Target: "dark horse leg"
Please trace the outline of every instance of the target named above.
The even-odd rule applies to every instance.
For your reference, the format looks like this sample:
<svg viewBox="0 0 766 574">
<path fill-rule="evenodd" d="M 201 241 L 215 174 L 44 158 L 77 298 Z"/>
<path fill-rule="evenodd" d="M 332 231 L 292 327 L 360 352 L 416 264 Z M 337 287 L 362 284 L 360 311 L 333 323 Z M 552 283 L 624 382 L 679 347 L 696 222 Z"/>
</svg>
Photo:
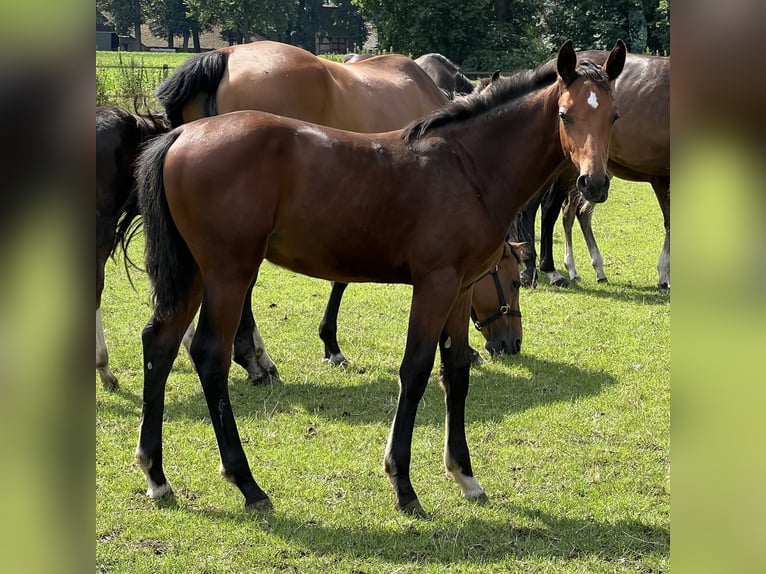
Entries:
<svg viewBox="0 0 766 574">
<path fill-rule="evenodd" d="M 444 461 L 445 467 L 448 473 L 460 487 L 464 497 L 471 500 L 487 501 L 484 490 L 474 477 L 465 432 L 465 407 L 469 384 L 469 374 L 472 356 L 468 341 L 468 328 L 465 319 L 470 307 L 470 291 L 466 294 L 462 295 L 453 307 L 441 335 L 439 345 L 441 359 L 440 382 L 445 395 L 446 419 Z"/>
<path fill-rule="evenodd" d="M 603 259 L 597 244 L 592 228 L 592 218 L 595 205 L 585 200 L 577 189 L 573 188 L 569 193 L 562 208 L 562 221 L 564 229 L 565 243 L 565 251 L 564 264 L 568 271 L 570 280 L 579 282 L 580 278 L 575 265 L 572 240 L 572 230 L 575 216 L 578 221 L 589 252 L 591 263 L 596 273 L 597 281 L 601 283 L 608 283 L 603 266 Z"/>
<path fill-rule="evenodd" d="M 414 284 L 406 347 L 399 373 L 400 390 L 396 410 L 384 456 L 384 468 L 395 491 L 396 505 L 403 512 L 424 517 L 425 512 L 420 504 L 410 479 L 411 444 L 417 409 L 424 392 L 433 366 L 436 349 L 446 316 L 455 301 L 459 286 L 459 280 L 450 270 L 432 273 Z M 468 314 L 467 309 L 464 319 L 467 330 Z"/>
<path fill-rule="evenodd" d="M 535 219 L 545 190 L 543 189 L 530 198 L 527 202 L 519 211 L 513 221 L 506 238 L 510 242 L 525 243 L 520 253 L 525 266 L 521 274 L 521 284 L 526 287 L 536 287 L 537 283 L 536 261 L 537 259 L 535 233 Z"/>
<path fill-rule="evenodd" d="M 170 317 L 163 320 L 153 316 L 142 332 L 144 381 L 142 412 L 138 444 L 135 455 L 135 461 L 145 474 L 148 484 L 147 495 L 154 499 L 172 495 L 172 491 L 165 477 L 162 465 L 162 424 L 166 381 L 178 352 L 183 334 L 190 323 L 199 305 L 201 294 L 199 278 L 198 277 L 184 305 Z"/>
<path fill-rule="evenodd" d="M 240 439 L 231 406 L 228 389 L 228 375 L 231 362 L 231 351 L 242 307 L 252 290 L 252 282 L 228 278 L 218 281 L 207 281 L 197 332 L 194 338 L 191 351 L 202 385 L 219 448 L 221 459 L 220 473 L 227 480 L 235 484 L 245 496 L 245 506 L 259 508 L 271 508 L 271 503 L 267 495 L 254 480 Z"/>
<path fill-rule="evenodd" d="M 665 177 L 656 177 L 651 179 L 651 184 L 661 208 L 663 216 L 665 231 L 665 238 L 663 248 L 657 265 L 658 273 L 658 290 L 665 292 L 669 292 L 670 288 L 670 176 Z"/>
<path fill-rule="evenodd" d="M 558 219 L 561 208 L 572 184 L 571 179 L 565 174 L 558 177 L 546 192 L 541 203 L 541 228 L 540 251 L 540 271 L 548 276 L 550 285 L 566 287 L 569 283 L 555 268 L 553 253 L 553 235 L 555 223 Z"/>
<path fill-rule="evenodd" d="M 330 296 L 323 316 L 319 325 L 319 336 L 324 344 L 324 361 L 331 363 L 333 365 L 346 366 L 348 362 L 345 357 L 340 348 L 337 339 L 337 320 L 340 306 L 343 294 L 348 284 L 337 282 L 332 282 Z"/>
<path fill-rule="evenodd" d="M 108 351 L 104 334 L 100 308 L 105 279 L 105 265 L 108 258 L 114 241 L 116 221 L 113 217 L 97 216 L 96 221 L 97 266 L 96 271 L 97 275 L 96 312 L 96 366 L 103 388 L 110 391 L 117 389 L 118 385 L 117 379 L 109 367 Z"/>
<path fill-rule="evenodd" d="M 245 368 L 248 373 L 248 382 L 254 385 L 275 383 L 280 379 L 276 366 L 268 354 L 255 322 L 252 311 L 252 292 L 255 282 L 254 280 L 249 287 L 244 301 L 239 325 L 235 336 L 233 357 L 235 362 Z"/>
</svg>

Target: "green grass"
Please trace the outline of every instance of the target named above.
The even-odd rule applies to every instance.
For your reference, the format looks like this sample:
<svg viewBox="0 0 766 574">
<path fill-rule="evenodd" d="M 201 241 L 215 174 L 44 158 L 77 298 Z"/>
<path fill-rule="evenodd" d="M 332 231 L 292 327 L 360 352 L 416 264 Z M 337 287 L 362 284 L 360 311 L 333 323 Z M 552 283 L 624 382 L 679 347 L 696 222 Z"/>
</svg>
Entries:
<svg viewBox="0 0 766 574">
<path fill-rule="evenodd" d="M 232 368 L 230 390 L 241 436 L 255 476 L 274 501 L 275 512 L 263 515 L 245 512 L 239 491 L 218 477 L 219 454 L 199 383 L 184 350 L 168 380 L 164 434 L 165 470 L 178 498 L 175 503 L 153 502 L 144 495 L 145 477 L 132 462 L 140 414 L 142 386 L 140 332 L 151 313 L 144 274 L 132 273 L 139 291 L 131 290 L 120 264 L 109 262 L 103 312 L 112 365 L 122 387 L 115 393 L 104 392 L 97 379 L 96 566 L 102 572 L 341 572 L 345 573 L 486 572 L 667 572 L 669 568 L 669 486 L 670 298 L 656 293 L 656 262 L 663 240 L 661 215 L 649 185 L 614 181 L 609 201 L 595 210 L 594 223 L 610 284 L 597 285 L 581 236 L 575 234 L 575 251 L 583 281 L 566 291 L 546 285 L 522 292 L 524 339 L 522 355 L 492 361 L 473 371 L 467 409 L 467 433 L 476 475 L 491 499 L 487 506 L 463 501 L 457 486 L 445 477 L 442 461 L 444 406 L 434 372 L 419 411 L 413 439 L 412 478 L 430 518 L 420 521 L 395 512 L 393 492 L 382 470 L 382 456 L 396 401 L 398 369 L 403 350 L 411 288 L 405 286 L 351 285 L 339 317 L 339 341 L 352 366 L 339 370 L 321 362 L 322 347 L 316 333 L 330 285 L 265 264 L 253 298 L 254 312 L 270 353 L 279 366 L 283 384 L 250 388 L 240 367 Z M 553 243 L 557 262 L 564 258 L 560 224 Z M 471 328 L 471 345 L 483 350 L 481 336 Z M 141 260 L 139 241 L 133 259 Z"/>
</svg>

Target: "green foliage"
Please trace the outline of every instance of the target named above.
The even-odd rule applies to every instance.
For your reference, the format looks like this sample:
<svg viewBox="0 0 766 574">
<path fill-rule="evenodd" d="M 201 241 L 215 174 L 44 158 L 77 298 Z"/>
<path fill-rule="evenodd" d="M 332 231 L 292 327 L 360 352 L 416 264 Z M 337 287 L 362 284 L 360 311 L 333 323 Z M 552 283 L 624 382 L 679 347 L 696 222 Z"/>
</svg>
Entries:
<svg viewBox="0 0 766 574">
<path fill-rule="evenodd" d="M 493 360 L 472 372 L 466 415 L 474 472 L 491 499 L 487 506 L 461 500 L 457 486 L 443 476 L 444 401 L 434 372 L 418 411 L 413 439 L 412 480 L 432 518 L 417 521 L 396 512 L 381 461 L 397 395 L 397 374 L 404 347 L 411 287 L 354 283 L 347 291 L 339 318 L 339 340 L 353 365 L 339 370 L 321 362 L 322 349 L 316 331 L 330 285 L 264 264 L 253 297 L 254 312 L 270 354 L 278 364 L 284 383 L 270 387 L 249 387 L 239 366 L 232 366 L 229 388 L 242 439 L 255 476 L 275 502 L 273 514 L 245 512 L 239 491 L 218 477 L 218 451 L 201 388 L 186 351 L 182 349 L 168 381 L 164 421 L 164 465 L 177 502 L 153 502 L 144 495 L 145 479 L 133 463 L 142 399 L 141 330 L 151 314 L 146 276 L 133 273 L 139 291 L 132 291 L 119 261 L 107 264 L 103 316 L 113 367 L 122 387 L 115 393 L 104 392 L 96 380 L 96 570 L 105 572 L 414 573 L 629 573 L 670 571 L 670 300 L 656 292 L 656 260 L 665 234 L 651 187 L 614 179 L 609 201 L 595 210 L 594 223 L 610 283 L 602 286 L 586 271 L 588 255 L 582 240 L 575 236 L 574 249 L 584 279 L 565 291 L 544 284 L 521 292 L 525 344 L 520 355 Z M 553 237 L 557 261 L 563 252 L 561 227 Z M 471 328 L 470 343 L 483 353 L 481 336 Z M 141 261 L 141 238 L 133 246 L 133 260 Z"/>
</svg>

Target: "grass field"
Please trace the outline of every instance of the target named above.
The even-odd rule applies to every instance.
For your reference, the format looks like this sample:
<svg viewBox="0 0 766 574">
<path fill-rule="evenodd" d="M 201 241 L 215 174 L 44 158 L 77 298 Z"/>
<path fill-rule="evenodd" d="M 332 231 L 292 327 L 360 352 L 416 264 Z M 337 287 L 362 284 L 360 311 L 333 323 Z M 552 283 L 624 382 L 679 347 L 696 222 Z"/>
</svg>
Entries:
<svg viewBox="0 0 766 574">
<path fill-rule="evenodd" d="M 339 317 L 339 342 L 353 365 L 341 370 L 320 362 L 322 347 L 316 333 L 330 284 L 264 264 L 253 297 L 254 313 L 270 353 L 279 366 L 283 384 L 266 387 L 247 386 L 243 369 L 233 366 L 229 387 L 241 436 L 257 481 L 270 494 L 276 509 L 266 516 L 245 511 L 239 490 L 218 477 L 218 453 L 201 387 L 184 350 L 168 380 L 164 432 L 165 470 L 176 494 L 176 502 L 154 502 L 145 496 L 145 479 L 133 462 L 141 405 L 141 330 L 151 313 L 146 276 L 133 272 L 137 291 L 132 290 L 119 263 L 108 263 L 103 313 L 112 366 L 122 387 L 108 394 L 96 382 L 96 565 L 99 572 L 341 572 L 345 573 L 496 572 L 665 572 L 669 571 L 670 377 L 670 297 L 656 293 L 656 262 L 663 240 L 661 215 L 649 185 L 614 181 L 609 201 L 595 210 L 594 223 L 610 284 L 596 284 L 581 236 L 575 234 L 575 251 L 583 281 L 565 291 L 545 285 L 521 292 L 525 331 L 522 355 L 495 360 L 473 370 L 467 408 L 467 432 L 475 473 L 491 500 L 487 506 L 463 501 L 457 486 L 445 477 L 442 460 L 444 409 L 435 369 L 418 414 L 413 441 L 412 478 L 429 518 L 421 521 L 395 512 L 393 493 L 382 469 L 382 456 L 397 397 L 397 373 L 403 350 L 411 288 L 405 286 L 351 285 Z M 554 247 L 557 262 L 564 258 L 561 229 L 557 226 Z M 483 350 L 481 336 L 471 328 L 471 345 Z M 135 243 L 134 259 L 141 260 L 141 241 Z"/>
</svg>

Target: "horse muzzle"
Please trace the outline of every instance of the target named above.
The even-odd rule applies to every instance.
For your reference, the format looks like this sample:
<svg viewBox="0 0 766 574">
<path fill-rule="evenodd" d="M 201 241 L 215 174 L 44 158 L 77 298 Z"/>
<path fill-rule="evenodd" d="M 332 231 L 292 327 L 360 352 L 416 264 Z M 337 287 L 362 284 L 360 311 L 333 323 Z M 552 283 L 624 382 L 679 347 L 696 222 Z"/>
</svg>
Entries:
<svg viewBox="0 0 766 574">
<path fill-rule="evenodd" d="M 505 337 L 495 340 L 488 340 L 485 344 L 485 348 L 491 355 L 506 355 L 504 354 L 512 355 L 517 354 L 521 351 L 522 342 L 520 337 Z"/>
<path fill-rule="evenodd" d="M 586 200 L 592 203 L 602 203 L 607 201 L 610 182 L 609 176 L 605 173 L 600 175 L 581 175 L 577 178 L 576 183 L 578 189 Z"/>
</svg>

